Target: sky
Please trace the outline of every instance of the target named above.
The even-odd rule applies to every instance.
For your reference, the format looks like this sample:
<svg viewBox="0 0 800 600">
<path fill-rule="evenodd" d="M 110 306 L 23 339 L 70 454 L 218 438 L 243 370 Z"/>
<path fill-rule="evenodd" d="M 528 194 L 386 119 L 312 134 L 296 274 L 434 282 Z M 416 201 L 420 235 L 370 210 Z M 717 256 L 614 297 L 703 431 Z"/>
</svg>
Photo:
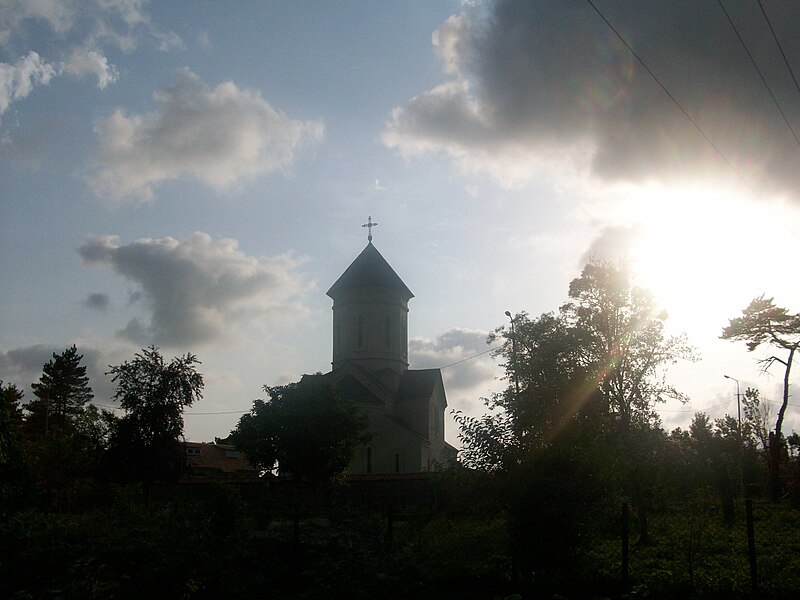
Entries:
<svg viewBox="0 0 800 600">
<path fill-rule="evenodd" d="M 757 361 L 767 354 L 718 338 L 724 326 L 761 293 L 793 312 L 800 312 L 800 285 L 796 265 L 800 234 L 800 90 L 792 76 L 800 73 L 800 14 L 790 0 L 752 2 L 677 0 L 669 3 L 412 0 L 395 2 L 317 1 L 240 2 L 115 0 L 0 0 L 0 378 L 29 392 L 45 361 L 74 342 L 83 355 L 98 406 L 113 407 L 114 386 L 105 372 L 153 343 L 169 358 L 190 351 L 198 356 L 206 382 L 203 400 L 186 412 L 186 438 L 202 442 L 226 436 L 266 386 L 282 385 L 331 366 L 332 315 L 326 291 L 368 242 L 362 225 L 372 216 L 374 244 L 410 288 L 410 368 L 442 367 L 450 409 L 481 415 L 483 398 L 504 387 L 499 366 L 487 351 L 486 334 L 507 322 L 504 312 L 556 312 L 587 259 L 625 261 L 668 313 L 667 330 L 686 333 L 702 360 L 672 366 L 667 377 L 692 400 L 660 405 L 664 428 L 685 427 L 696 410 L 717 417 L 736 413 L 735 383 L 758 388 L 776 413 L 783 373 L 760 374 Z M 800 400 L 794 395 L 784 430 L 800 429 Z M 458 446 L 456 426 L 448 422 L 447 440 Z"/>
</svg>

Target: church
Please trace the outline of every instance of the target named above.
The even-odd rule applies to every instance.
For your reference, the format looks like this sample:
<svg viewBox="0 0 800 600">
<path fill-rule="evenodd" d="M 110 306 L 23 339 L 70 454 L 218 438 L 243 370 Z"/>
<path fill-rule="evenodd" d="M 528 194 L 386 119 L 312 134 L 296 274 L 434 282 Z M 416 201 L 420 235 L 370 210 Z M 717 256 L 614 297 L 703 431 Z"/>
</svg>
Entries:
<svg viewBox="0 0 800 600">
<path fill-rule="evenodd" d="M 417 473 L 442 469 L 455 460 L 457 450 L 444 440 L 447 400 L 440 369 L 412 370 L 408 368 L 408 303 L 413 294 L 372 243 L 371 229 L 375 224 L 369 218 L 368 244 L 326 293 L 333 301 L 333 350 L 332 371 L 321 376 L 333 383 L 343 397 L 354 402 L 367 416 L 372 439 L 358 448 L 348 470 L 352 474 Z"/>
</svg>

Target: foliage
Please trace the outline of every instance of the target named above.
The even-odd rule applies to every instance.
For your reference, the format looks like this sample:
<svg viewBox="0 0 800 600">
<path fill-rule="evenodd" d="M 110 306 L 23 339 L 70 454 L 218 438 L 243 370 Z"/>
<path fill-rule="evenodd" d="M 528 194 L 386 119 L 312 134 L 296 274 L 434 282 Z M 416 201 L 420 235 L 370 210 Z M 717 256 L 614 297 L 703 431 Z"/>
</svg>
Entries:
<svg viewBox="0 0 800 600">
<path fill-rule="evenodd" d="M 57 434 L 70 428 L 87 403 L 92 399 L 93 395 L 86 372 L 86 367 L 82 365 L 83 355 L 78 354 L 77 347 L 73 345 L 59 354 L 53 353 L 53 358 L 43 365 L 42 374 L 38 383 L 32 383 L 32 388 L 36 399 L 28 403 L 25 408 L 28 413 L 26 420 L 26 427 L 29 437 L 36 433 L 46 437 L 51 432 Z"/>
<path fill-rule="evenodd" d="M 768 442 L 769 452 L 770 493 L 773 500 L 777 500 L 782 493 L 779 469 L 784 446 L 782 426 L 789 399 L 789 384 L 791 368 L 800 342 L 800 313 L 790 314 L 786 308 L 775 306 L 773 298 L 766 298 L 763 294 L 753 300 L 742 312 L 741 316 L 730 319 L 728 326 L 724 328 L 720 337 L 727 340 L 744 341 L 751 352 L 764 345 L 788 352 L 785 357 L 773 354 L 759 361 L 765 372 L 776 363 L 783 365 L 784 369 L 783 388 L 783 399 L 776 418 L 774 429 L 769 435 Z"/>
<path fill-rule="evenodd" d="M 256 399 L 249 414 L 243 415 L 228 440 L 246 454 L 253 465 L 264 471 L 271 471 L 277 466 L 281 472 L 299 478 L 305 477 L 316 482 L 324 482 L 343 472 L 352 460 L 355 447 L 369 439 L 366 419 L 353 403 L 342 398 L 333 386 L 318 376 L 306 376 L 299 382 L 277 387 L 263 387 L 269 396 L 268 400 Z"/>
<path fill-rule="evenodd" d="M 584 268 L 581 276 L 570 283 L 569 299 L 561 310 L 567 321 L 581 339 L 582 362 L 594 375 L 601 391 L 602 411 L 610 416 L 623 429 L 639 425 L 651 425 L 659 423 L 653 406 L 667 397 L 686 398 L 665 380 L 665 368 L 681 359 L 694 360 L 693 349 L 687 345 L 685 335 L 667 337 L 664 333 L 665 312 L 657 310 L 650 293 L 631 284 L 629 271 L 609 263 L 589 263 Z"/>
<path fill-rule="evenodd" d="M 116 397 L 127 414 L 117 421 L 109 435 L 108 465 L 113 478 L 134 481 L 171 480 L 179 476 L 185 464 L 185 456 L 180 440 L 183 435 L 183 410 L 202 398 L 203 378 L 195 366 L 200 364 L 195 355 L 189 353 L 166 362 L 157 347 L 151 346 L 134 355 L 134 359 L 112 367 L 109 372 L 117 385 Z"/>
<path fill-rule="evenodd" d="M 589 264 L 570 285 L 569 298 L 557 315 L 548 312 L 535 319 L 522 312 L 512 318 L 511 328 L 500 327 L 490 337 L 490 341 L 501 339 L 504 343 L 495 353 L 505 367 L 507 388 L 484 403 L 494 412 L 478 419 L 456 413 L 463 448 L 460 457 L 467 466 L 490 470 L 511 468 L 522 461 L 528 453 L 551 446 L 567 429 L 589 427 L 595 435 L 611 435 L 622 452 L 632 453 L 634 432 L 656 426 L 658 421 L 653 405 L 667 397 L 684 398 L 665 378 L 666 368 L 681 359 L 694 360 L 694 354 L 683 336 L 669 337 L 664 334 L 664 314 L 658 313 L 649 294 L 632 286 L 628 270 L 609 264 Z M 626 442 L 622 433 L 630 433 Z"/>
<path fill-rule="evenodd" d="M 20 435 L 20 427 L 22 423 L 22 410 L 20 404 L 24 393 L 12 384 L 5 384 L 0 379 L 0 474 L 16 461 L 21 442 Z"/>
<path fill-rule="evenodd" d="M 22 410 L 20 406 L 24 393 L 12 384 L 5 384 L 0 379 L 0 480 L 3 484 L 0 493 L 0 510 L 9 501 L 21 479 L 24 477 L 26 469 L 26 458 L 21 431 L 22 419 Z"/>
</svg>

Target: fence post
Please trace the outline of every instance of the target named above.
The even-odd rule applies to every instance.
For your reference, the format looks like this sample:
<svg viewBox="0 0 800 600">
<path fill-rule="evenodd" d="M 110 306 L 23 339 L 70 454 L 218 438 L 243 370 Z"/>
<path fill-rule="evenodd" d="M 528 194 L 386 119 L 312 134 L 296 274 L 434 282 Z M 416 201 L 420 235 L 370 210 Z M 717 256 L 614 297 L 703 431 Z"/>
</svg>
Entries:
<svg viewBox="0 0 800 600">
<path fill-rule="evenodd" d="M 394 520 L 393 509 L 393 505 L 389 504 L 387 508 L 387 512 L 386 516 L 387 520 L 386 536 L 387 542 L 392 543 L 393 541 L 393 528 Z"/>
<path fill-rule="evenodd" d="M 621 509 L 622 533 L 622 571 L 621 573 L 623 586 L 627 589 L 629 578 L 629 507 L 627 503 L 623 503 Z"/>
<path fill-rule="evenodd" d="M 747 535 L 748 541 L 748 552 L 751 580 L 752 591 L 756 592 L 758 588 L 756 553 L 754 533 L 754 524 L 752 502 L 752 498 L 745 498 Z"/>
</svg>

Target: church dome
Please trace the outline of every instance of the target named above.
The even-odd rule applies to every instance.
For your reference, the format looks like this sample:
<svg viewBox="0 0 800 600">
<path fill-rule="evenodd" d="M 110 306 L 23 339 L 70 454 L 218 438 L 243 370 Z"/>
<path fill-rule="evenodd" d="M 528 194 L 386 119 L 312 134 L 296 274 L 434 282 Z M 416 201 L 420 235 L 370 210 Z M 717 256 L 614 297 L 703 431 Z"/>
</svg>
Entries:
<svg viewBox="0 0 800 600">
<path fill-rule="evenodd" d="M 401 298 L 406 301 L 414 297 L 412 293 L 372 243 L 370 242 L 327 292 L 328 296 L 335 300 L 342 292 L 370 288 L 383 288 L 391 290 Z"/>
</svg>

